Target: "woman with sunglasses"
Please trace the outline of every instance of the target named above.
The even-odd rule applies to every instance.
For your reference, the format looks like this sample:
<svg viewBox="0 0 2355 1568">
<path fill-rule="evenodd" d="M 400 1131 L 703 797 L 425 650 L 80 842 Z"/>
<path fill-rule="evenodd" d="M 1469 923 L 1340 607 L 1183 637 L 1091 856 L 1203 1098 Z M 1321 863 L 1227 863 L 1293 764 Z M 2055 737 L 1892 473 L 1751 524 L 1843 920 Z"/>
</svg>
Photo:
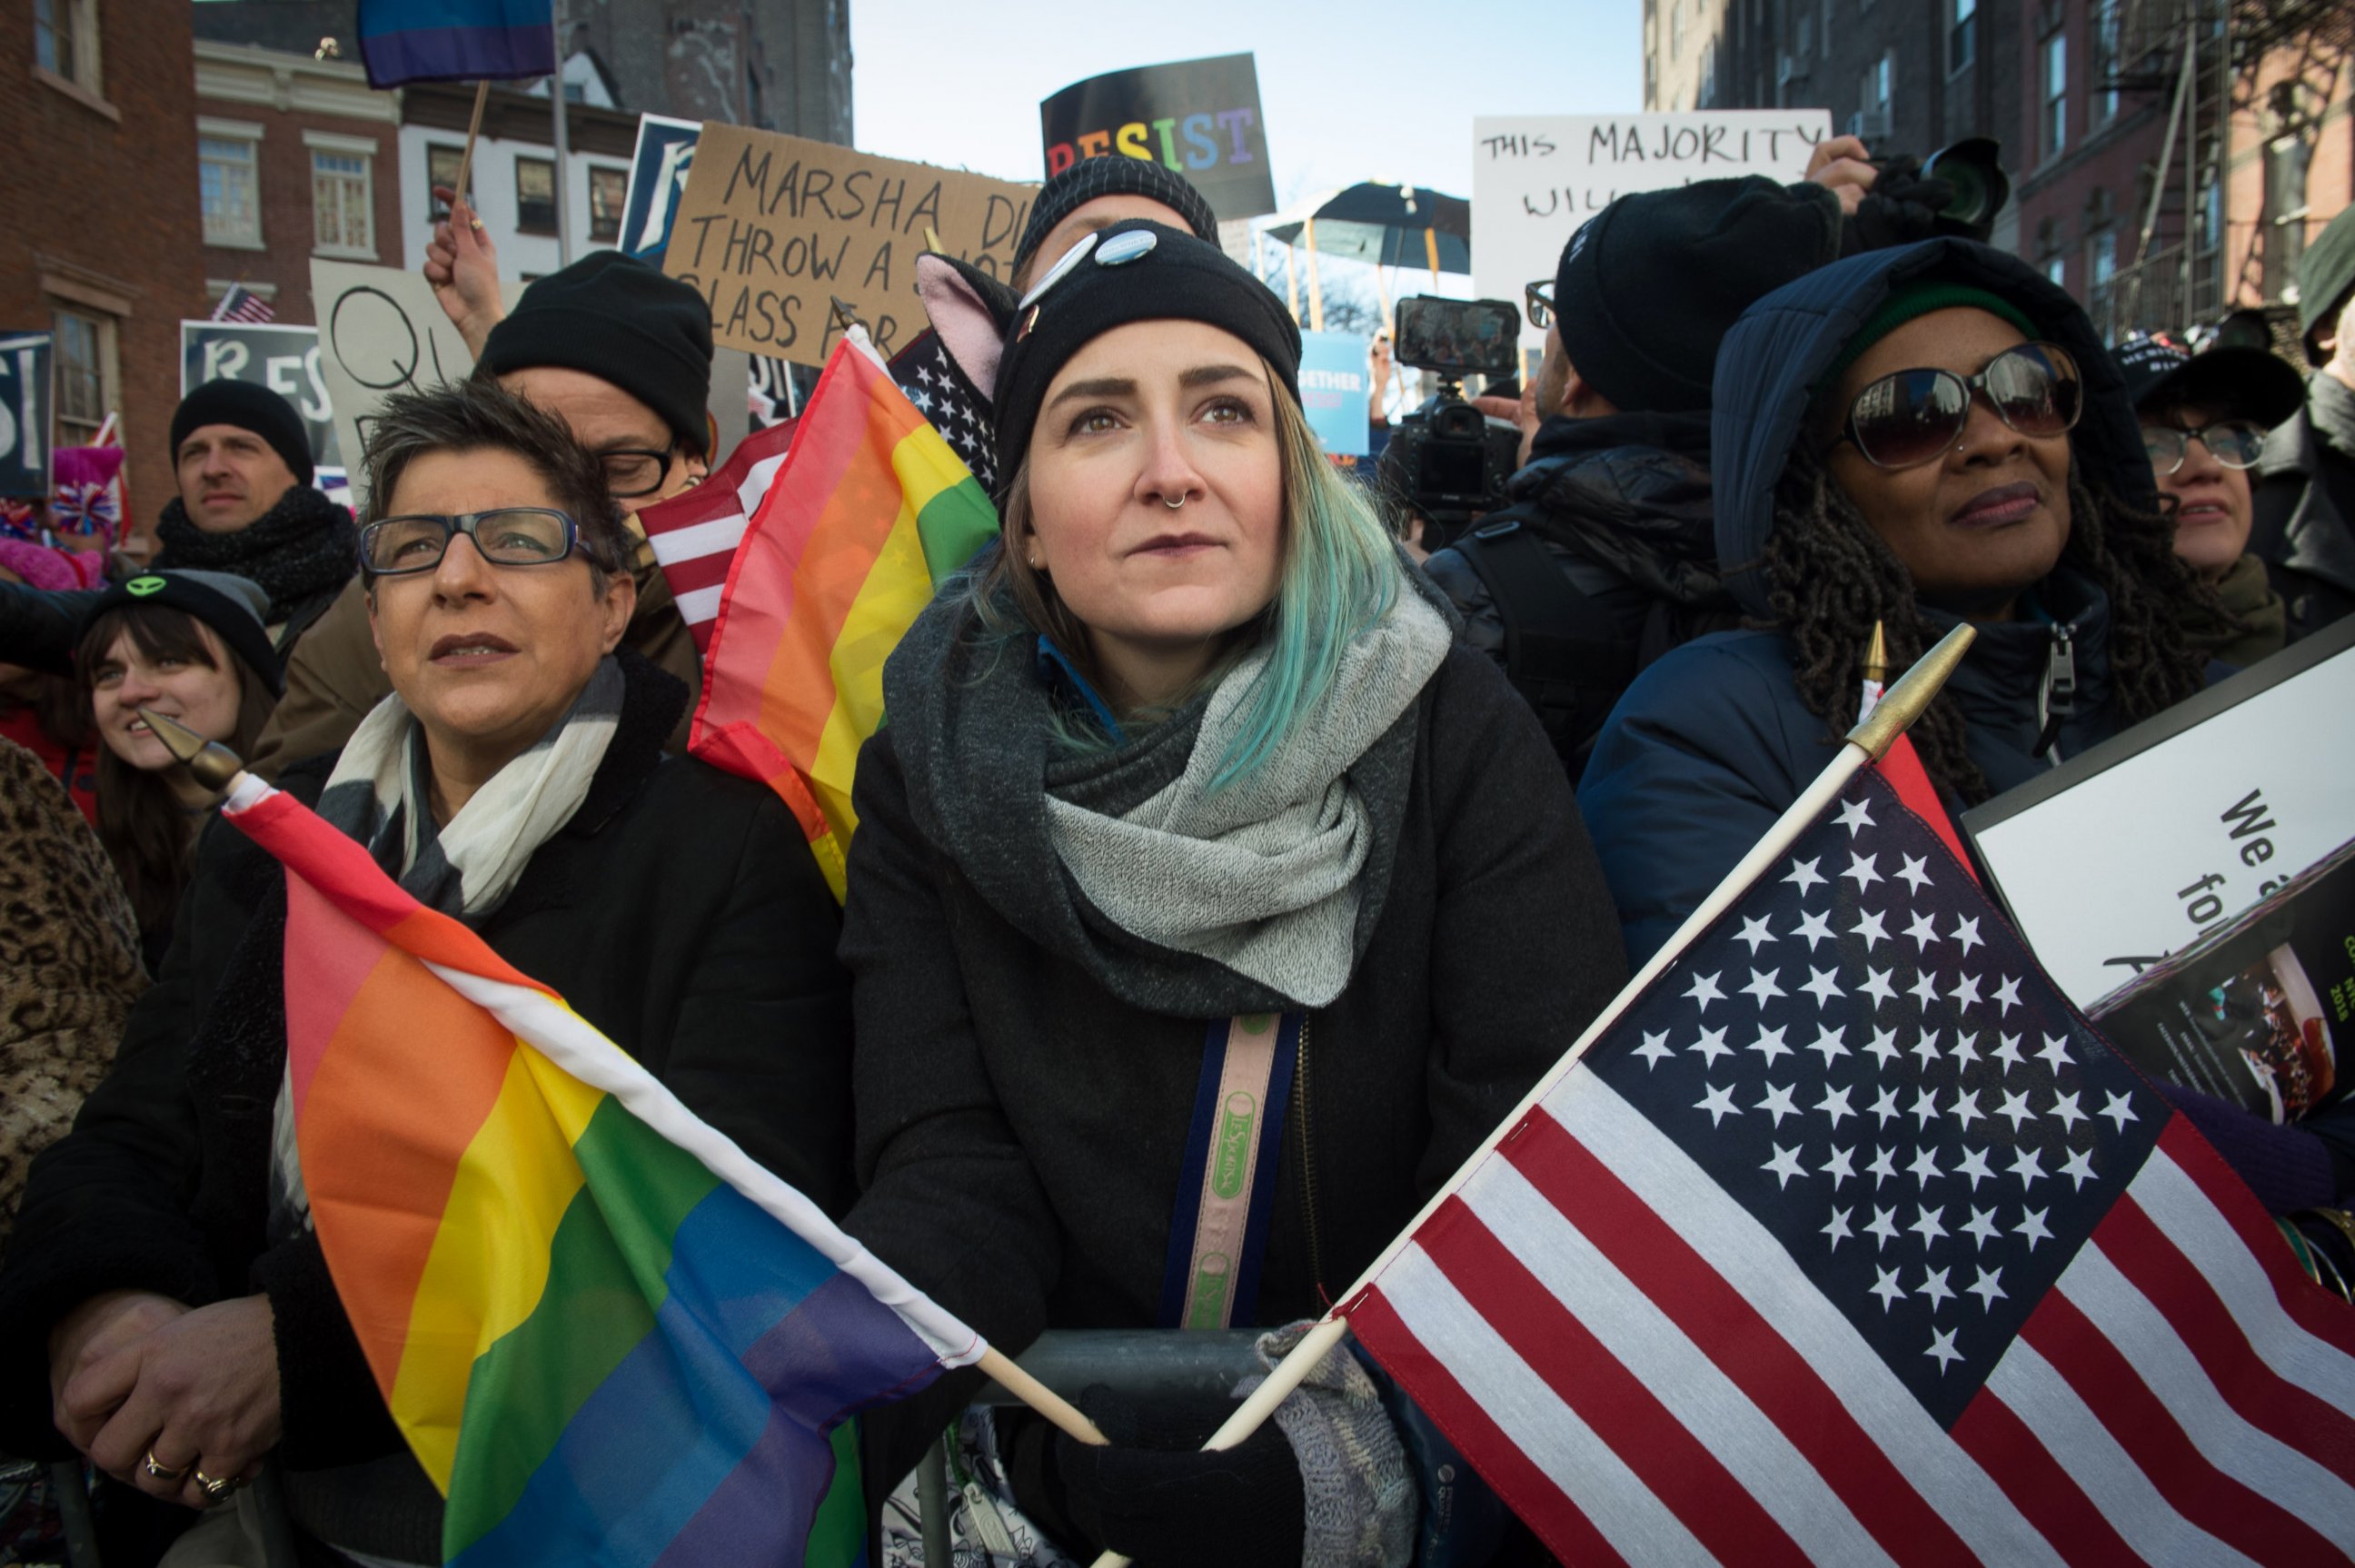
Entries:
<svg viewBox="0 0 2355 1568">
<path fill-rule="evenodd" d="M 372 628 L 393 688 L 336 758 L 294 765 L 281 780 L 421 901 L 460 920 L 666 1082 L 690 1108 L 824 1206 L 845 1199 L 848 1163 L 849 987 L 832 953 L 839 924 L 834 901 L 791 814 L 766 788 L 660 751 L 688 696 L 684 684 L 618 645 L 634 607 L 626 532 L 593 457 L 556 417 L 491 381 L 479 379 L 389 400 L 372 427 L 362 558 Z M 156 1497 L 199 1507 L 220 1502 L 273 1449 L 282 1457 L 288 1508 L 303 1537 L 367 1561 L 441 1562 L 441 1499 L 393 1428 L 322 1259 L 286 1126 L 285 1064 L 284 879 L 274 860 L 232 828 L 217 826 L 206 837 L 172 955 L 133 1012 L 114 1066 L 69 1133 L 34 1166 L 0 1287 L 0 1452 L 54 1451 L 69 1441 L 106 1472 Z M 417 1040 L 420 1082 L 435 1073 L 437 1040 Z"/>
<path fill-rule="evenodd" d="M 1943 239 L 1841 261 L 1766 296 L 1746 313 L 1720 348 L 1713 413 L 1716 533 L 1726 585 L 1760 628 L 1712 635 L 1669 654 L 1636 680 L 1607 723 L 1579 791 L 1637 961 L 1658 945 L 1818 773 L 1858 712 L 1867 647 L 1879 622 L 1899 670 L 1961 620 L 1980 633 L 1964 665 L 1912 732 L 1940 794 L 1959 806 L 2009 788 L 2199 689 L 2206 659 L 2185 633 L 2213 599 L 2176 556 L 2122 377 L 2076 303 L 2022 261 L 1967 240 Z"/>
<path fill-rule="evenodd" d="M 2133 400 L 2162 502 L 2176 522 L 2175 551 L 2215 591 L 2222 613 L 2191 627 L 2194 641 L 2219 663 L 2243 667 L 2281 650 L 2286 639 L 2286 613 L 2261 560 L 2247 550 L 2254 515 L 2250 475 L 2271 429 L 2296 414 L 2304 401 L 2304 386 L 2290 365 L 2261 348 L 2221 347 L 2195 356 L 2168 338 L 2136 334 L 2115 351 Z"/>
</svg>

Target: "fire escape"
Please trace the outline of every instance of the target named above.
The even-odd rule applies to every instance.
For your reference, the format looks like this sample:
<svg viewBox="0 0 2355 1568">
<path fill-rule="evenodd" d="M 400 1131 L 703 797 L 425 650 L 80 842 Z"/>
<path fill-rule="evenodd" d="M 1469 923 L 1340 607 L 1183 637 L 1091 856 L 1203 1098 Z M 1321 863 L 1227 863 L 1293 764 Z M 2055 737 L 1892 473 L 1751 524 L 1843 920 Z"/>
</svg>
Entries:
<svg viewBox="0 0 2355 1568">
<path fill-rule="evenodd" d="M 2269 315 L 2288 314 L 2282 291 L 2290 284 L 2305 230 L 2303 158 L 2314 128 L 2300 122 L 2301 105 L 2328 103 L 2337 74 L 2350 66 L 2349 42 L 2355 22 L 2343 0 L 2113 0 L 2117 32 L 2111 72 L 2096 85 L 2124 93 L 2164 94 L 2169 109 L 2160 150 L 2139 191 L 2134 258 L 2096 293 L 2091 307 L 2096 326 L 2114 340 L 2135 329 L 2184 334 L 2214 324 L 2233 306 L 2261 301 Z M 2228 187 L 2234 116 L 2260 129 L 2268 163 L 2263 211 L 2232 217 L 2255 225 L 2254 240 L 2235 259 L 2229 240 Z M 2275 55 L 2290 60 L 2290 74 L 2258 96 L 2260 63 Z M 2273 177 L 2281 158 L 2295 159 L 2296 180 Z"/>
</svg>

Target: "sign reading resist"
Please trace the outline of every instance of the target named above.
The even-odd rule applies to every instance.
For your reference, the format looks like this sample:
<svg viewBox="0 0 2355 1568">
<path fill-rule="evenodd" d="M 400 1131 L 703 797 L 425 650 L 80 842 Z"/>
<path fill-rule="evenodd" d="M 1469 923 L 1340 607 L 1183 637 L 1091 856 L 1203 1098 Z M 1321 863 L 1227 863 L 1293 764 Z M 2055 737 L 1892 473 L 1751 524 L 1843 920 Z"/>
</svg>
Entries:
<svg viewBox="0 0 2355 1568">
<path fill-rule="evenodd" d="M 1829 112 L 1824 108 L 1590 116 L 1479 117 L 1475 120 L 1472 255 L 1476 290 L 1480 296 L 1520 302 L 1526 283 L 1555 277 L 1564 245 L 1578 228 L 1618 196 L 1723 177 L 1759 175 L 1787 184 L 1800 180 L 1815 145 L 1831 133 Z M 1545 334 L 1524 322 L 1523 347 L 1541 347 Z"/>
<path fill-rule="evenodd" d="M 1122 156 L 1159 163 L 1180 174 L 1202 194 L 1222 223 L 1273 212 L 1275 205 L 1253 56 L 1247 53 L 1129 69 L 1101 75 L 1067 87 L 1040 103 L 1047 174 L 1051 176 L 1091 156 Z"/>
</svg>

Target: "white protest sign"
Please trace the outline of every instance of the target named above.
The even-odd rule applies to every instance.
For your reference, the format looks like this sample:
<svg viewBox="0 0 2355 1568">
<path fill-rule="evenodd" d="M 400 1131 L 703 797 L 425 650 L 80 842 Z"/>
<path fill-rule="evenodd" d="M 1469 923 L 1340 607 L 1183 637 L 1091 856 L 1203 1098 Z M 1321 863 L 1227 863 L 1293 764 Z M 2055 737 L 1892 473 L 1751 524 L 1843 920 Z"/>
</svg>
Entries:
<svg viewBox="0 0 2355 1568">
<path fill-rule="evenodd" d="M 2094 1002 L 2355 838 L 2355 732 L 2339 717 L 2355 709 L 2355 621 L 2344 622 L 2083 755 L 2045 779 L 2018 788 L 1965 815 L 1963 824 L 2026 940 L 2062 989 L 2081 1007 Z"/>
<path fill-rule="evenodd" d="M 390 393 L 460 380 L 471 372 L 474 357 L 421 274 L 399 269 L 314 259 L 311 263 L 313 298 L 317 314 L 321 364 L 332 402 L 338 444 L 353 479 L 356 500 L 362 499 L 364 424 Z M 500 285 L 506 307 L 513 309 L 522 285 L 507 281 Z"/>
<path fill-rule="evenodd" d="M 1475 285 L 1480 296 L 1520 303 L 1527 282 L 1554 277 L 1568 239 L 1581 225 L 1621 194 L 1756 174 L 1787 184 L 1801 179 L 1815 145 L 1830 134 L 1830 114 L 1825 108 L 1632 114 L 1482 117 L 1475 119 L 1472 248 Z M 1545 334 L 1524 322 L 1523 347 L 1540 347 Z"/>
</svg>

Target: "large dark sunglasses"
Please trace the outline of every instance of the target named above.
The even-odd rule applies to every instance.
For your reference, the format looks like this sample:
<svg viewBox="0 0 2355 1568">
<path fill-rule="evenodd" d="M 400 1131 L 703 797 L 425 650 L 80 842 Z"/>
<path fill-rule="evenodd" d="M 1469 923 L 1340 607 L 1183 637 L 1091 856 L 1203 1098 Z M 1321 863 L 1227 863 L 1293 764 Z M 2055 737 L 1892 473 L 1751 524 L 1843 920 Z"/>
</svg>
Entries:
<svg viewBox="0 0 2355 1568">
<path fill-rule="evenodd" d="M 431 571 L 442 562 L 453 533 L 465 533 L 485 560 L 500 566 L 530 566 L 559 562 L 577 550 L 593 564 L 599 564 L 593 553 L 581 545 L 577 525 L 568 514 L 549 508 L 508 507 L 462 515 L 405 515 L 384 518 L 363 528 L 360 538 L 361 559 L 368 571 L 381 577 Z"/>
<path fill-rule="evenodd" d="M 2249 469 L 2259 460 L 2267 433 L 2264 426 L 2249 421 L 2234 420 L 2216 422 L 2198 429 L 2149 425 L 2141 427 L 2145 446 L 2157 475 L 2169 475 L 2179 471 L 2187 455 L 2190 443 L 2196 438 L 2223 467 L 2238 470 Z"/>
<path fill-rule="evenodd" d="M 1553 297 L 1555 280 L 1540 279 L 1526 283 L 1524 292 L 1527 319 L 1532 327 L 1540 330 L 1550 327 L 1554 320 Z"/>
<path fill-rule="evenodd" d="M 661 488 L 677 447 L 676 441 L 660 451 L 643 449 L 613 449 L 598 453 L 610 496 L 617 499 L 634 499 L 654 494 Z"/>
<path fill-rule="evenodd" d="M 1959 443 L 1967 426 L 1973 399 L 1981 397 L 2008 427 L 2026 437 L 2043 439 L 2065 434 L 2078 421 L 2083 388 L 2073 357 L 2057 345 L 2030 342 L 1996 354 L 1977 374 L 1966 377 L 1950 369 L 1927 368 L 1897 371 L 1869 383 L 1851 402 L 1838 439 L 1852 442 L 1868 462 L 1886 470 L 1908 469 L 1941 459 Z"/>
</svg>

